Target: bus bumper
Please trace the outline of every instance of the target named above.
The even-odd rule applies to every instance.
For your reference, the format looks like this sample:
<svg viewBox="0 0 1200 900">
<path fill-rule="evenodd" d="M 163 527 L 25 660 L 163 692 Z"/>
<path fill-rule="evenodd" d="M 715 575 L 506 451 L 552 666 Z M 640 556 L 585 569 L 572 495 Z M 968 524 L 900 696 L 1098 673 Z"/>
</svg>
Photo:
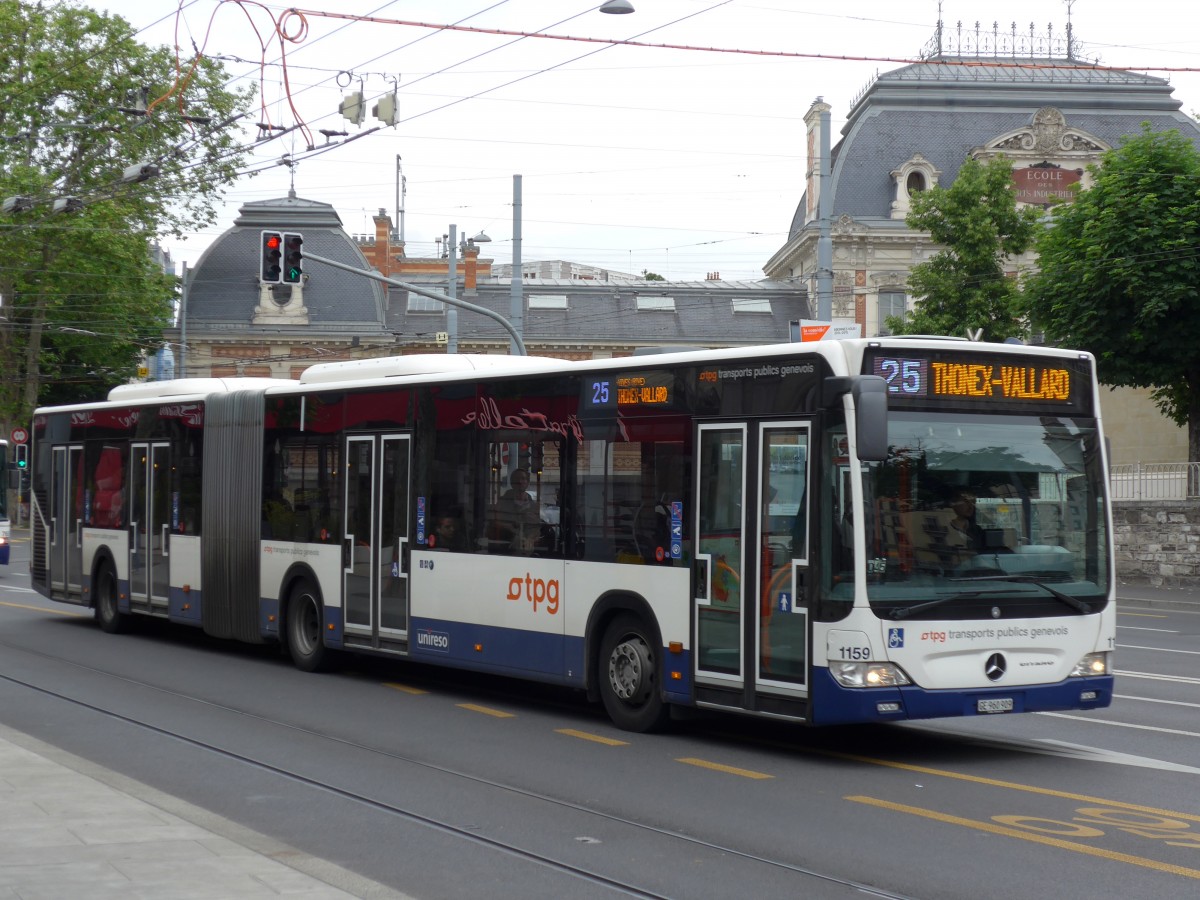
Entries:
<svg viewBox="0 0 1200 900">
<path fill-rule="evenodd" d="M 1109 706 L 1112 700 L 1114 681 L 1113 676 L 1068 679 L 1052 684 L 953 690 L 929 690 L 916 686 L 892 688 L 850 689 L 839 686 L 826 668 L 815 668 L 813 672 L 813 725 L 828 725 L 1029 712 L 1096 709 Z"/>
</svg>

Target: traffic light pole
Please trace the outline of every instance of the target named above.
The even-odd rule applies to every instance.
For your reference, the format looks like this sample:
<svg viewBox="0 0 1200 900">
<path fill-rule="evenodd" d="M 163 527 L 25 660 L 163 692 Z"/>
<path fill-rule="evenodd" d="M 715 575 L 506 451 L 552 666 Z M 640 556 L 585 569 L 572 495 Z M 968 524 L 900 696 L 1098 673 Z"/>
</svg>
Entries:
<svg viewBox="0 0 1200 900">
<path fill-rule="evenodd" d="M 499 314 L 484 307 L 409 283 L 389 278 L 376 272 L 362 270 L 342 262 L 319 256 L 306 251 L 302 254 L 305 260 L 321 263 L 349 272 L 379 281 L 390 286 L 394 286 L 431 299 L 437 300 L 452 306 L 460 307 L 495 320 L 509 333 L 517 355 L 526 356 L 527 352 L 524 344 L 518 332 L 509 321 Z"/>
</svg>

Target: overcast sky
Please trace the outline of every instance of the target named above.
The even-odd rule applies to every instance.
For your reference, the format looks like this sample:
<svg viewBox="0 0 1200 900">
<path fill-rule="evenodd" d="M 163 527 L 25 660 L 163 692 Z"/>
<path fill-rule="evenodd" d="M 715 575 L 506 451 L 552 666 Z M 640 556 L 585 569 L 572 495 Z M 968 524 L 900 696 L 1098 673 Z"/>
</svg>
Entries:
<svg viewBox="0 0 1200 900">
<path fill-rule="evenodd" d="M 433 256 L 436 239 L 456 225 L 461 239 L 483 231 L 493 239 L 481 255 L 509 263 L 513 245 L 513 175 L 522 175 L 522 260 L 562 259 L 629 272 L 655 271 L 671 280 L 762 278 L 762 266 L 783 243 L 804 182 L 804 114 L 818 95 L 832 106 L 835 140 L 853 101 L 875 76 L 915 58 L 935 34 L 937 0 L 822 0 L 632 0 L 636 13 L 616 16 L 594 11 L 602 0 L 317 0 L 303 17 L 284 21 L 288 83 L 296 114 L 289 107 L 274 22 L 286 7 L 228 0 L 185 0 L 177 23 L 172 0 L 93 0 L 88 4 L 125 17 L 149 44 L 175 44 L 224 59 L 237 84 L 259 83 L 271 124 L 290 126 L 301 120 L 318 149 L 327 142 L 320 129 L 358 134 L 378 124 L 369 107 L 398 84 L 401 122 L 307 159 L 308 136 L 299 130 L 257 147 L 249 169 L 261 170 L 230 188 L 214 229 L 165 242 L 176 260 L 192 264 L 246 202 L 286 196 L 292 176 L 298 196 L 332 204 L 350 233 L 374 233 L 372 218 L 383 207 L 398 225 L 400 205 L 409 256 Z M 1200 8 L 1182 0 L 1074 0 L 1070 18 L 1083 57 L 1167 78 L 1187 113 L 1200 114 L 1200 71 L 1153 71 L 1161 67 L 1200 69 Z M 946 27 L 1000 24 L 1001 31 L 1065 34 L 1066 2 L 943 0 L 940 12 Z M 725 53 L 441 30 L 387 20 L 762 53 Z M 362 89 L 368 98 L 368 116 L 360 127 L 338 114 L 343 95 Z M 371 23 L 319 15 L 317 10 L 376 17 Z M 293 171 L 277 163 L 286 153 L 299 160 Z M 407 183 L 398 204 L 398 169 Z M 259 81 L 263 43 L 268 64 Z"/>
</svg>

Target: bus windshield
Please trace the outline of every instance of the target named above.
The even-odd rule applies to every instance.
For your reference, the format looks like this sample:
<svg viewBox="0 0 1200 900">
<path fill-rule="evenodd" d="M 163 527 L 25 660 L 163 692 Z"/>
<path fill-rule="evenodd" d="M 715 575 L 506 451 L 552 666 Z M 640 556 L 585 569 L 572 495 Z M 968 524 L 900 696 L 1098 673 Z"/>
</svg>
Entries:
<svg viewBox="0 0 1200 900">
<path fill-rule="evenodd" d="M 967 618 L 1009 603 L 1032 615 L 1060 615 L 1088 611 L 1104 601 L 1110 576 L 1101 458 L 1094 420 L 1043 416 L 1004 416 L 895 411 L 889 415 L 889 459 L 863 466 L 867 594 L 878 614 L 900 618 L 915 614 L 918 604 L 936 618 Z"/>
</svg>

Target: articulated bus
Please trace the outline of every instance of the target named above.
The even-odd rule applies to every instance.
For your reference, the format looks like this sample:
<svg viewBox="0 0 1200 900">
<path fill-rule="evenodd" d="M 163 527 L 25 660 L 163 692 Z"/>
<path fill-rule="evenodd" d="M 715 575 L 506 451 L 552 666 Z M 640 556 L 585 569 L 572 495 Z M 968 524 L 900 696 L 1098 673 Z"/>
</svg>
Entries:
<svg viewBox="0 0 1200 900">
<path fill-rule="evenodd" d="M 939 339 L 881 338 L 648 355 L 583 362 L 508 356 L 417 355 L 314 365 L 297 380 L 193 379 L 117 387 L 105 402 L 39 409 L 32 426 L 32 581 L 49 598 L 91 608 L 104 631 L 119 632 L 140 616 L 158 617 L 245 642 L 278 642 L 302 670 L 324 669 L 344 653 L 369 654 L 548 682 L 587 692 L 621 729 L 648 730 L 664 725 L 674 705 L 724 710 L 814 725 L 1105 707 L 1112 701 L 1115 618 L 1112 531 L 1094 359 L 1084 352 Z"/>
</svg>

